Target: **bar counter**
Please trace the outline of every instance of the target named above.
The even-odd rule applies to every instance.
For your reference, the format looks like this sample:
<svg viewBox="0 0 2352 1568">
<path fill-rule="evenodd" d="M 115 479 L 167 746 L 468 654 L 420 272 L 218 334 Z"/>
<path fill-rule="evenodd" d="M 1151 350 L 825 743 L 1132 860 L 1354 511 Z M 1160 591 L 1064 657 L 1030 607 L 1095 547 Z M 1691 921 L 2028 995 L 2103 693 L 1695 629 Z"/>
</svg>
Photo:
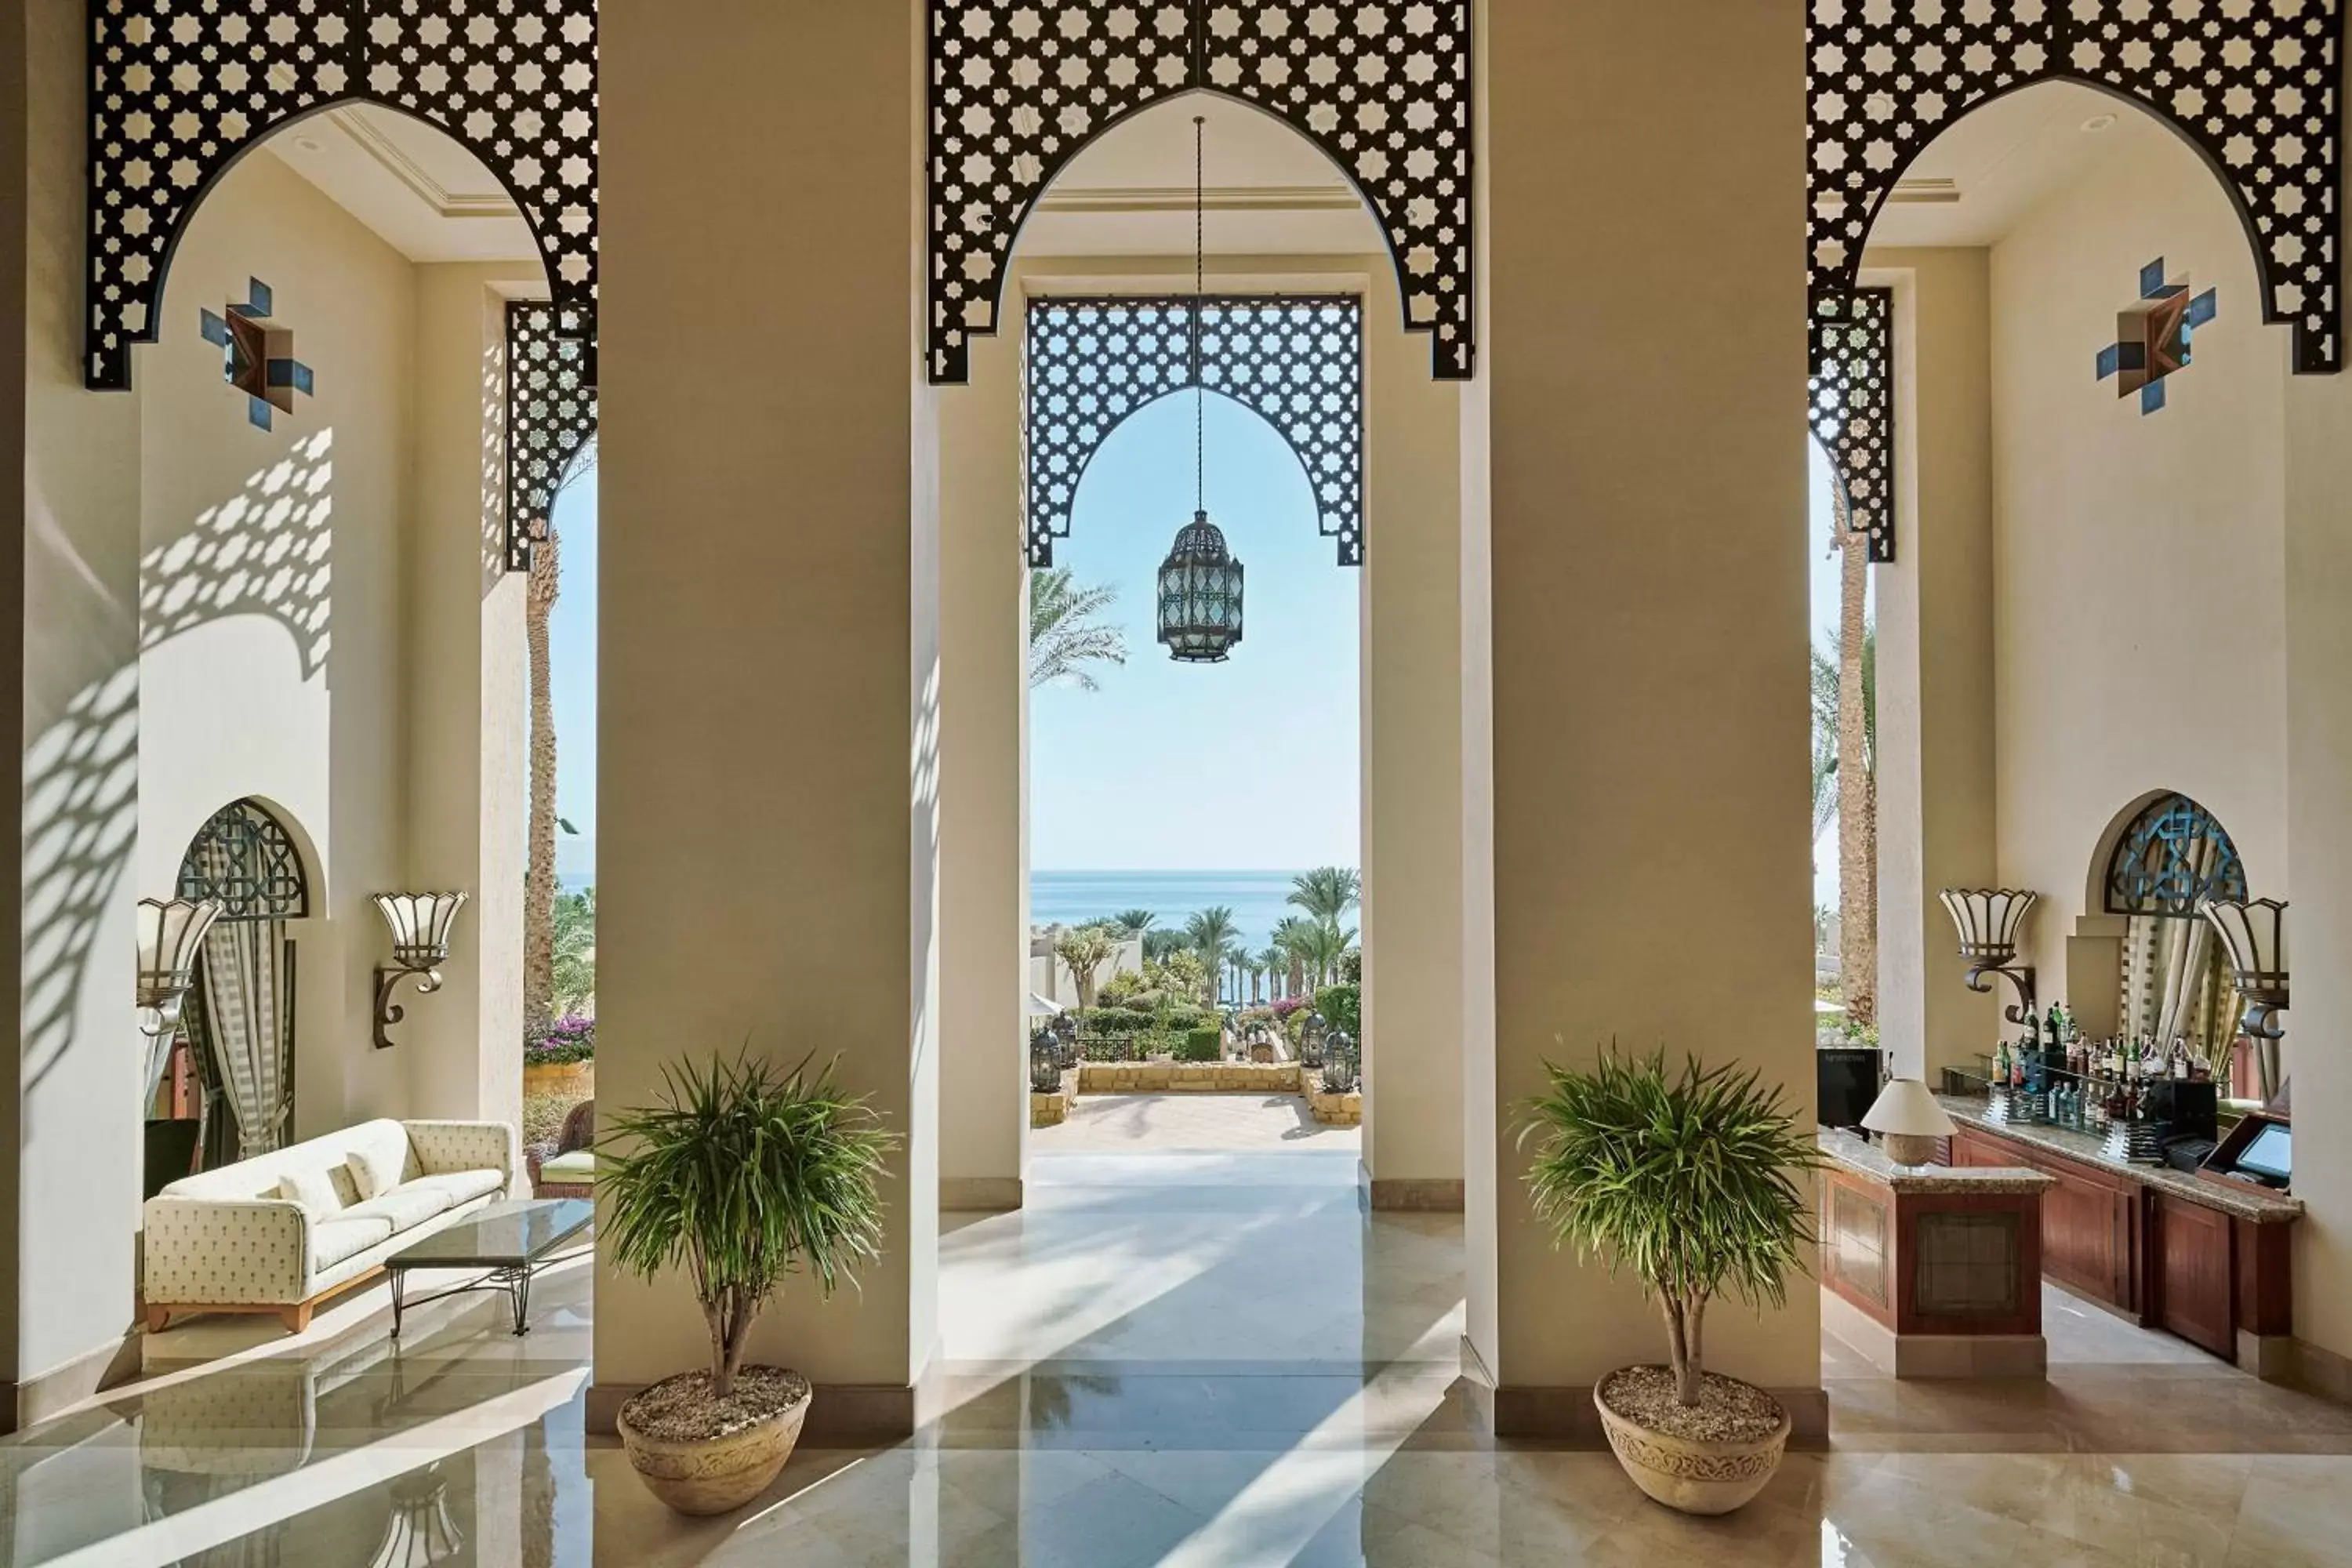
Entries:
<svg viewBox="0 0 2352 1568">
<path fill-rule="evenodd" d="M 2095 1135 L 2046 1126 L 1990 1122 L 1980 1098 L 1937 1096 L 1959 1129 L 1949 1142 L 1954 1168 L 2027 1166 L 2053 1179 L 2042 1202 L 2041 1268 L 2053 1281 L 2146 1327 L 2164 1330 L 2266 1379 L 2284 1375 L 2292 1361 L 2292 1225 L 2304 1212 L 2300 1199 L 2258 1187 L 2217 1182 L 2189 1173 L 2106 1158 Z"/>
</svg>

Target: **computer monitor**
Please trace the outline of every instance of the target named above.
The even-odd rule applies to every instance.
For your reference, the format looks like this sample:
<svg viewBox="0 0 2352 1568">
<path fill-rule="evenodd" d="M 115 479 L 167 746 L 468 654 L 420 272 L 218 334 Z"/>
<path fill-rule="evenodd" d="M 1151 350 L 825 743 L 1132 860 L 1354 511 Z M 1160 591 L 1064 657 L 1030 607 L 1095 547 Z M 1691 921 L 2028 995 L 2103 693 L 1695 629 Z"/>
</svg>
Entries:
<svg viewBox="0 0 2352 1568">
<path fill-rule="evenodd" d="M 2292 1174 L 2291 1131 L 2287 1126 L 2273 1124 L 2263 1127 L 2237 1156 L 2237 1168 L 2251 1174 L 2284 1184 L 2290 1183 Z"/>
</svg>

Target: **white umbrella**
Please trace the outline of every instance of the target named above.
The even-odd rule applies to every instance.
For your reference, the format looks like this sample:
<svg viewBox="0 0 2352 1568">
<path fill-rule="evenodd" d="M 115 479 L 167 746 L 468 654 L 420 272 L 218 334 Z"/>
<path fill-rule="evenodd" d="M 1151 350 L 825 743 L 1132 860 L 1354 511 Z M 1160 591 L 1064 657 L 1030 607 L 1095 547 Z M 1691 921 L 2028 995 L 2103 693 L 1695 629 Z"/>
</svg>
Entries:
<svg viewBox="0 0 2352 1568">
<path fill-rule="evenodd" d="M 1057 1003 L 1031 992 L 1028 997 L 1027 1015 L 1032 1017 L 1053 1016 L 1062 1013 L 1066 1010 Z"/>
</svg>

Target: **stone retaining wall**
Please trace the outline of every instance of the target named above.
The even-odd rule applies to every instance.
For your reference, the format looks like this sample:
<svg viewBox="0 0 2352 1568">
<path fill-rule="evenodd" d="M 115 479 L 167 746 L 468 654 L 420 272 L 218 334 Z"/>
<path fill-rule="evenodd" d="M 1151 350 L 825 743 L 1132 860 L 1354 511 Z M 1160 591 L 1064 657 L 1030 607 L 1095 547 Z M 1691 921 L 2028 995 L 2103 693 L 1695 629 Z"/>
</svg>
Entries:
<svg viewBox="0 0 2352 1568">
<path fill-rule="evenodd" d="M 1297 1064 L 1192 1063 L 1123 1063 L 1085 1062 L 1079 1066 L 1078 1091 L 1089 1094 L 1163 1092 L 1234 1093 L 1299 1093 L 1301 1070 Z"/>
</svg>

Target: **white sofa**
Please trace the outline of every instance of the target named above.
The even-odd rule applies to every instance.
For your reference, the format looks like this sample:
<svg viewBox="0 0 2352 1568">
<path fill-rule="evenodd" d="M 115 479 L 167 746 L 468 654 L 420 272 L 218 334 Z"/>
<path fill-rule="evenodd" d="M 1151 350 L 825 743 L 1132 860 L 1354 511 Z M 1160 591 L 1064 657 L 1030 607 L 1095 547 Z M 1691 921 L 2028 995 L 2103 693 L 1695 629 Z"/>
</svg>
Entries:
<svg viewBox="0 0 2352 1568">
<path fill-rule="evenodd" d="M 293 1332 L 305 1329 L 317 1301 L 376 1273 L 390 1255 L 514 1192 L 518 1140 L 514 1127 L 503 1122 L 381 1120 L 171 1183 L 144 1205 L 142 1292 L 148 1330 L 159 1332 L 175 1314 L 211 1311 L 277 1312 Z M 292 1173 L 312 1173 L 325 1181 L 310 1184 L 327 1202 L 308 1204 L 280 1195 L 282 1182 Z M 369 1163 L 400 1175 L 390 1190 L 362 1199 L 362 1169 Z"/>
</svg>

